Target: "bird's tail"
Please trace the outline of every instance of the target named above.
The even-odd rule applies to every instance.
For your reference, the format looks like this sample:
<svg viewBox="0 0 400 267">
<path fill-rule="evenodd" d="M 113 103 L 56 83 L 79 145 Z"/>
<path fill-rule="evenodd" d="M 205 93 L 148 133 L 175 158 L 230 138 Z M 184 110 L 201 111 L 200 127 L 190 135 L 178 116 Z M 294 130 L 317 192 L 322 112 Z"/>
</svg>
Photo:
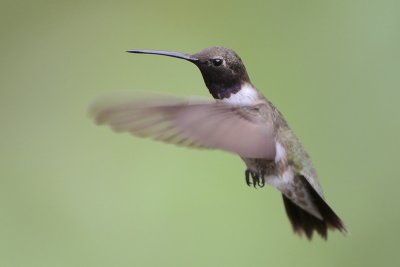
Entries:
<svg viewBox="0 0 400 267">
<path fill-rule="evenodd" d="M 292 202 L 290 199 L 283 195 L 283 199 L 286 211 L 289 219 L 293 227 L 294 232 L 300 235 L 305 234 L 310 241 L 315 230 L 322 238 L 327 239 L 327 232 L 329 228 L 333 230 L 337 229 L 342 232 L 346 232 L 346 228 L 341 220 L 329 206 L 324 200 L 313 188 L 303 176 L 300 176 L 301 179 L 304 185 L 307 189 L 308 194 L 320 213 L 323 220 L 320 219 L 312 215 Z"/>
</svg>

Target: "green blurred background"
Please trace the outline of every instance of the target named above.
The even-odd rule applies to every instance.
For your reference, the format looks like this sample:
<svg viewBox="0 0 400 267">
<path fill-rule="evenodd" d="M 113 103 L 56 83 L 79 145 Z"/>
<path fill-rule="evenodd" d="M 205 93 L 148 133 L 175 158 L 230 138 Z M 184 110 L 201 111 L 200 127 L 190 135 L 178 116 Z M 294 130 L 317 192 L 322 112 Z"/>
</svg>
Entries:
<svg viewBox="0 0 400 267">
<path fill-rule="evenodd" d="M 400 217 L 398 196 L 400 183 L 398 171 L 400 125 L 398 104 L 400 95 L 400 1 L 197 1 L 2 1 L 0 5 L 0 120 L 0 266 L 320 266 L 399 266 Z M 213 45 L 229 46 L 238 52 L 246 64 L 253 82 L 284 114 L 312 156 L 329 202 L 346 223 L 351 233 L 345 237 L 336 232 L 330 234 L 328 243 L 316 237 L 311 243 L 294 235 L 285 214 L 280 194 L 270 187 L 256 190 L 244 185 L 244 165 L 238 157 L 218 151 L 196 151 L 114 133 L 108 128 L 96 126 L 87 116 L 87 107 L 98 96 L 124 90 L 142 90 L 187 95 L 209 96 L 199 72 L 192 64 L 171 58 L 126 54 L 125 50 L 139 48 L 171 50 L 192 53 Z"/>
</svg>

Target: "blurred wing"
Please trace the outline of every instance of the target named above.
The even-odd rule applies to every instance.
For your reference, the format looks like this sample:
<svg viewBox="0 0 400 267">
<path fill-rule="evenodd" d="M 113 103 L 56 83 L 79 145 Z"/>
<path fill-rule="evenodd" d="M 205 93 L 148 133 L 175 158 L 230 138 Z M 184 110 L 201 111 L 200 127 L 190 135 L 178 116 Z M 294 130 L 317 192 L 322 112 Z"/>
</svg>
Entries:
<svg viewBox="0 0 400 267">
<path fill-rule="evenodd" d="M 98 124 L 107 124 L 117 132 L 129 132 L 136 136 L 147 137 L 166 142 L 189 147 L 196 147 L 215 148 L 239 154 L 241 157 L 274 159 L 275 155 L 275 144 L 272 123 L 268 122 L 259 115 L 259 106 L 237 107 L 215 102 L 204 102 L 191 103 L 187 100 L 167 99 L 145 99 L 138 101 L 108 102 L 94 104 L 91 109 L 91 113 Z"/>
</svg>

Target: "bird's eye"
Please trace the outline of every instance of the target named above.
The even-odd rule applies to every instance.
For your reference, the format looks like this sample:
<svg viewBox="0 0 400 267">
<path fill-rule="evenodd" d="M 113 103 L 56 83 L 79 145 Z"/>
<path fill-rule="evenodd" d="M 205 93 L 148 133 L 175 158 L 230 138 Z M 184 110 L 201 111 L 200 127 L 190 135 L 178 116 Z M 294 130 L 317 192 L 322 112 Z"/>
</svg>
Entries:
<svg viewBox="0 0 400 267">
<path fill-rule="evenodd" d="M 223 63 L 223 59 L 218 58 L 214 58 L 213 60 L 212 58 L 212 64 L 215 66 L 219 66 Z"/>
</svg>

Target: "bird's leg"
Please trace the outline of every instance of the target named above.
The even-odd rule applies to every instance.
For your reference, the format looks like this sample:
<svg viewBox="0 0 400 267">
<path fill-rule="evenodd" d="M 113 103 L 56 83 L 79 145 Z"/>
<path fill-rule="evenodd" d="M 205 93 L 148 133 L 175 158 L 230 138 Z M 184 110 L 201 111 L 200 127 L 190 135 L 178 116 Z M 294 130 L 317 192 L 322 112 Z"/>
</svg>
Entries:
<svg viewBox="0 0 400 267">
<path fill-rule="evenodd" d="M 265 174 L 262 172 L 260 173 L 252 171 L 246 168 L 245 175 L 246 184 L 249 186 L 253 185 L 256 189 L 257 185 L 260 187 L 260 188 L 265 186 Z M 252 181 L 251 183 L 250 178 L 251 176 Z"/>
<path fill-rule="evenodd" d="M 246 184 L 249 186 L 253 185 L 256 189 L 257 185 L 260 187 L 260 188 L 265 186 L 265 180 L 264 173 L 259 173 L 246 169 L 245 174 L 245 175 Z M 250 178 L 251 176 L 252 181 L 251 183 Z"/>
</svg>

